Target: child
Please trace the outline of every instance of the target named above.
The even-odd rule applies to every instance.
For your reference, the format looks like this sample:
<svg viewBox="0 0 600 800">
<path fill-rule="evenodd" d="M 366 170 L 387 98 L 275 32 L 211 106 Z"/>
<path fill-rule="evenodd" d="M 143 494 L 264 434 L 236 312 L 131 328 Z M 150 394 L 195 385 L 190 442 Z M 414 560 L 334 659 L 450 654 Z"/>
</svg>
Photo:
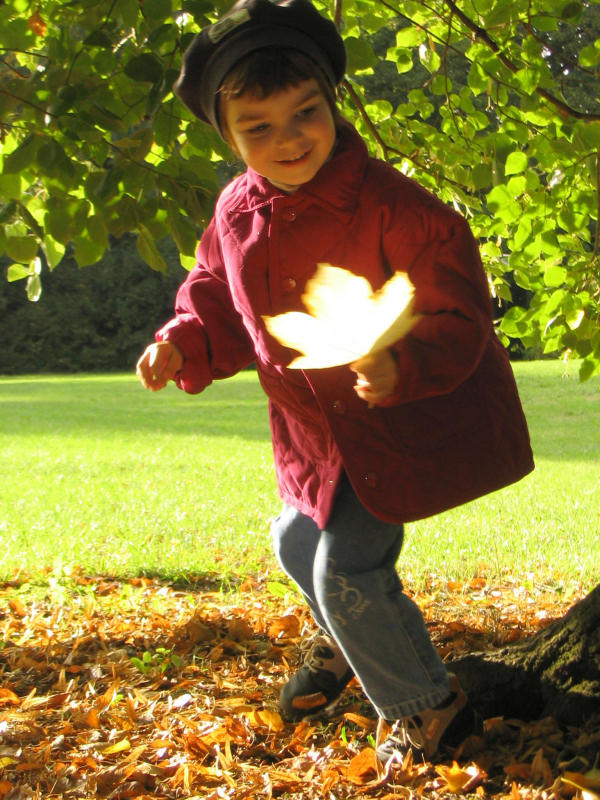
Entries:
<svg viewBox="0 0 600 800">
<path fill-rule="evenodd" d="M 254 361 L 269 404 L 276 472 L 284 509 L 272 525 L 275 548 L 282 567 L 299 585 L 321 630 L 305 663 L 283 688 L 279 703 L 289 721 L 320 711 L 337 699 L 355 674 L 381 719 L 378 756 L 385 764 L 403 758 L 409 748 L 416 756 L 431 758 L 472 732 L 476 717 L 455 677 L 448 674 L 433 646 L 419 609 L 404 593 L 395 566 L 402 545 L 403 523 L 437 513 L 514 482 L 534 468 L 527 430 L 508 359 L 493 330 L 487 282 L 472 235 L 464 219 L 392 167 L 368 156 L 363 140 L 335 108 L 335 92 L 346 68 L 343 43 L 334 25 L 317 13 L 308 0 L 241 0 L 222 20 L 202 31 L 187 51 L 176 91 L 198 118 L 214 126 L 246 164 L 247 170 L 224 189 L 197 251 L 197 264 L 178 291 L 175 317 L 163 327 L 138 362 L 137 373 L 148 390 L 162 389 L 170 379 L 187 392 L 201 392 L 215 379 L 231 376 Z M 366 277 L 376 291 L 397 271 L 407 271 L 415 289 L 416 326 L 390 349 L 343 367 L 303 371 L 286 369 L 295 354 L 268 334 L 262 317 L 303 309 L 302 292 L 321 261 Z"/>
</svg>

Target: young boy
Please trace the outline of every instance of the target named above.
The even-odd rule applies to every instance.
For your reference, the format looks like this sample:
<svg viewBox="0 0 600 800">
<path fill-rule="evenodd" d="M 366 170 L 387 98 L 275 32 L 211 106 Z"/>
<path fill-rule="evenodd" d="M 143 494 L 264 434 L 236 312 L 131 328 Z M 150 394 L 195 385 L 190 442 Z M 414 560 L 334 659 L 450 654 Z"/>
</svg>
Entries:
<svg viewBox="0 0 600 800">
<path fill-rule="evenodd" d="M 456 679 L 448 673 L 433 646 L 419 609 L 404 593 L 395 566 L 402 545 L 403 523 L 437 513 L 514 482 L 534 468 L 527 430 L 507 356 L 494 333 L 487 283 L 475 243 L 464 219 L 392 167 L 369 157 L 362 139 L 335 109 L 335 91 L 346 68 L 343 43 L 334 25 L 318 14 L 308 0 L 241 0 L 222 20 L 202 31 L 187 51 L 176 91 L 199 119 L 214 125 L 248 166 L 245 172 L 224 189 L 197 251 L 197 264 L 178 292 L 175 316 L 158 333 L 138 362 L 137 372 L 144 386 L 155 391 L 173 379 L 184 391 L 197 392 L 254 362 L 269 404 L 277 480 L 284 507 L 272 526 L 276 553 L 285 571 L 297 582 L 321 631 L 304 665 L 282 689 L 282 713 L 290 720 L 321 710 L 338 698 L 354 674 L 382 720 L 377 753 L 382 762 L 401 760 L 410 748 L 416 756 L 432 758 L 473 731 L 477 718 Z M 397 271 L 406 271 L 415 288 L 414 304 L 419 320 L 411 332 L 390 348 L 346 366 L 303 371 L 286 368 L 295 354 L 268 334 L 263 318 L 302 308 L 303 290 L 320 262 L 329 262 L 367 279 L 376 291 Z"/>
</svg>

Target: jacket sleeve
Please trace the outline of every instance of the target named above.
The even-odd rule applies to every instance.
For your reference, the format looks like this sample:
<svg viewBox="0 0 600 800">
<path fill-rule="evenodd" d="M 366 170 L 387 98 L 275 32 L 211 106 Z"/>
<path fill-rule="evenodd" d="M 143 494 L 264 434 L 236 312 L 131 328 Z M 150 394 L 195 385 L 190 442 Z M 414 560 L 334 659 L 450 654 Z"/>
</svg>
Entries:
<svg viewBox="0 0 600 800">
<path fill-rule="evenodd" d="M 204 233 L 197 252 L 197 264 L 191 271 L 177 293 L 175 304 L 175 317 L 164 325 L 156 334 L 157 341 L 171 341 L 178 347 L 184 356 L 184 365 L 177 378 L 177 386 L 189 393 L 198 393 L 205 389 L 213 380 L 229 377 L 249 365 L 255 358 L 254 347 L 238 313 L 234 307 L 225 272 L 214 218 Z"/>
<path fill-rule="evenodd" d="M 398 365 L 399 379 L 396 392 L 380 405 L 390 406 L 412 402 L 452 392 L 474 372 L 494 332 L 492 322 L 492 309 L 487 279 L 482 266 L 477 245 L 465 219 L 432 197 L 412 210 L 396 228 L 391 219 L 389 235 L 384 235 L 384 248 L 387 247 L 386 259 L 392 270 L 406 270 L 415 288 L 414 310 L 421 317 L 409 334 L 392 347 Z"/>
</svg>

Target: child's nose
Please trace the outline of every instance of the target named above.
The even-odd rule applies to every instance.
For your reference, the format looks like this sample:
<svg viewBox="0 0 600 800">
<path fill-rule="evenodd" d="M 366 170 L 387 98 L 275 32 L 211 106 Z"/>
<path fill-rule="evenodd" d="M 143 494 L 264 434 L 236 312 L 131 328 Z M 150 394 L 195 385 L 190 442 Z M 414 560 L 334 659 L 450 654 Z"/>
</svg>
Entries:
<svg viewBox="0 0 600 800">
<path fill-rule="evenodd" d="M 295 121 L 291 121 L 280 129 L 278 140 L 280 144 L 286 144 L 294 141 L 298 139 L 301 133 L 299 127 Z"/>
</svg>

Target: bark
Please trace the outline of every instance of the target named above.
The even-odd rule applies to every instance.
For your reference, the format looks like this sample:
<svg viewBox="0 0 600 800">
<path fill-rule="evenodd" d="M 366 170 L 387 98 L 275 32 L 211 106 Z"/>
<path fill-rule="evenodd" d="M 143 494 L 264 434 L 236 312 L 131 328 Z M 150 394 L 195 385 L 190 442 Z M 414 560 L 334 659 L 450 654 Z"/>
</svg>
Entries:
<svg viewBox="0 0 600 800">
<path fill-rule="evenodd" d="M 586 597 L 571 608 L 567 614 L 536 634 L 514 644 L 492 652 L 470 654 L 451 663 L 449 667 L 459 678 L 474 705 L 485 718 L 500 716 L 529 720 L 551 715 L 561 722 L 578 724 L 600 712 L 600 584 Z"/>
</svg>

